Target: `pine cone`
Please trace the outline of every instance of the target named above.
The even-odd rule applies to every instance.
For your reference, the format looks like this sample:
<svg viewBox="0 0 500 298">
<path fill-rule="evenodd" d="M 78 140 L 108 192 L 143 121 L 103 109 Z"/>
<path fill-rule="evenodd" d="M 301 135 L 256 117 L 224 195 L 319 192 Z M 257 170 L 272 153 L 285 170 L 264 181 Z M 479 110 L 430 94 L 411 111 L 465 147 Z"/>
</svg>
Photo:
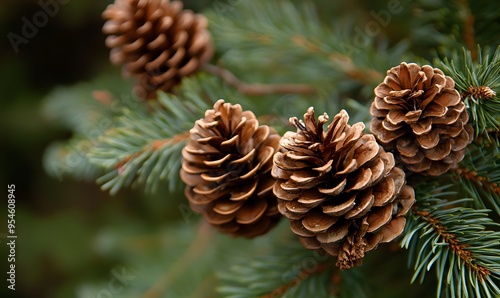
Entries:
<svg viewBox="0 0 500 298">
<path fill-rule="evenodd" d="M 463 159 L 466 147 L 473 139 L 473 128 L 468 122 L 468 113 L 459 93 L 454 87 L 454 81 L 440 70 L 427 65 L 421 67 L 414 63 L 408 63 L 403 62 L 399 66 L 391 68 L 383 82 L 375 88 L 375 99 L 371 106 L 371 113 L 373 117 L 371 123 L 371 130 L 386 150 L 393 150 L 398 158 L 413 172 L 435 176 L 445 173 Z"/>
<path fill-rule="evenodd" d="M 196 212 L 203 214 L 206 220 L 223 232 L 233 236 L 243 236 L 249 238 L 263 234 L 270 230 L 278 221 L 281 216 L 277 208 L 277 200 L 272 191 L 274 180 L 271 175 L 272 158 L 279 145 L 280 136 L 271 128 L 265 125 L 260 126 L 254 114 L 250 111 L 242 111 L 240 104 L 234 105 L 225 102 L 221 99 L 215 103 L 213 110 L 208 110 L 205 114 L 205 118 L 198 120 L 195 125 L 190 131 L 191 140 L 182 151 L 183 159 L 181 173 L 181 178 L 187 185 L 185 193 L 192 209 Z"/>
<path fill-rule="evenodd" d="M 348 123 L 348 114 L 343 110 L 335 116 L 327 131 L 323 131 L 323 126 L 328 120 L 328 114 L 324 114 L 316 121 L 313 108 L 309 108 L 302 121 L 292 117 L 289 122 L 297 128 L 297 132 L 286 132 L 280 142 L 280 151 L 275 154 L 272 175 L 277 179 L 273 190 L 278 199 L 278 210 L 291 221 L 291 230 L 298 235 L 305 248 L 323 251 L 338 258 L 337 264 L 342 270 L 360 265 L 365 253 L 377 247 L 379 243 L 389 242 L 402 233 L 405 223 L 405 215 L 414 202 L 414 190 L 405 184 L 405 173 L 395 165 L 393 155 L 383 150 L 377 143 L 373 135 L 362 133 L 365 128 L 363 123 L 356 123 L 351 127 Z"/>
<path fill-rule="evenodd" d="M 183 10 L 183 3 L 179 1 L 159 0 L 116 0 L 114 4 L 109 5 L 102 15 L 107 21 L 103 28 L 103 32 L 109 35 L 106 40 L 106 45 L 111 48 L 110 59 L 113 64 L 125 64 L 123 70 L 124 76 L 133 76 L 138 78 L 136 91 L 141 98 L 148 99 L 156 98 L 156 91 L 161 90 L 168 92 L 185 77 L 195 72 L 213 56 L 213 49 L 210 33 L 206 30 L 208 21 L 203 15 L 195 14 L 189 10 Z"/>
</svg>

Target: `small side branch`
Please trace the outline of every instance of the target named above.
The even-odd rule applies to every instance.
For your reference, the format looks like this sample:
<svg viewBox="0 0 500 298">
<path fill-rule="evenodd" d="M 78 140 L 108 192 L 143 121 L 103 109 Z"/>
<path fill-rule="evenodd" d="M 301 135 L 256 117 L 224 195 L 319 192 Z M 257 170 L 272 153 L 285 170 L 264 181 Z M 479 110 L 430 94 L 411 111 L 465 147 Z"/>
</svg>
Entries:
<svg viewBox="0 0 500 298">
<path fill-rule="evenodd" d="M 469 269 L 470 269 L 477 275 L 480 280 L 484 280 L 490 275 L 490 271 L 486 268 L 479 265 L 474 262 L 474 256 L 470 251 L 466 249 L 467 245 L 460 243 L 455 234 L 448 232 L 446 228 L 442 225 L 440 221 L 432 216 L 429 212 L 425 211 L 418 210 L 414 208 L 413 213 L 418 216 L 431 225 L 445 242 L 449 244 L 451 251 L 463 261 Z"/>
<path fill-rule="evenodd" d="M 214 75 L 221 77 L 225 82 L 234 87 L 240 92 L 247 95 L 258 95 L 281 94 L 314 94 L 318 92 L 313 86 L 305 84 L 249 84 L 244 82 L 239 79 L 232 73 L 226 69 L 221 67 L 209 64 L 205 64 L 202 68 L 202 70 Z"/>
<path fill-rule="evenodd" d="M 144 152 L 150 150 L 156 151 L 165 145 L 170 144 L 176 144 L 186 140 L 189 138 L 189 132 L 184 133 L 175 135 L 170 138 L 163 139 L 159 140 L 155 140 L 149 144 L 145 146 L 139 151 L 134 153 L 127 156 L 117 163 L 115 167 L 118 171 L 120 175 L 123 170 L 123 166 L 133 159 L 138 157 Z"/>
<path fill-rule="evenodd" d="M 478 175 L 477 172 L 464 167 L 460 167 L 454 170 L 459 176 L 460 176 L 464 179 L 468 180 L 472 182 L 477 185 L 479 185 L 483 187 L 487 187 L 489 191 L 493 192 L 499 195 L 500 195 L 500 186 L 499 186 L 495 183 L 490 182 L 488 178 Z"/>
</svg>

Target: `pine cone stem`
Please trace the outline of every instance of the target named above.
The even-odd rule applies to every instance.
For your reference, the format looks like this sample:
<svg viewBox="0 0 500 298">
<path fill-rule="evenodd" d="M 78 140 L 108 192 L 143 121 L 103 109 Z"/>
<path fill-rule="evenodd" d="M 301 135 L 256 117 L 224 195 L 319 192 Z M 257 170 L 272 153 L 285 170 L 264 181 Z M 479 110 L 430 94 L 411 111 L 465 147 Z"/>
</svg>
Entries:
<svg viewBox="0 0 500 298">
<path fill-rule="evenodd" d="M 314 94 L 318 92 L 313 86 L 305 84 L 249 84 L 240 80 L 231 72 L 225 68 L 207 63 L 202 66 L 202 70 L 222 78 L 225 82 L 234 87 L 240 92 L 244 94 L 257 96 L 258 95 L 281 94 Z"/>
</svg>

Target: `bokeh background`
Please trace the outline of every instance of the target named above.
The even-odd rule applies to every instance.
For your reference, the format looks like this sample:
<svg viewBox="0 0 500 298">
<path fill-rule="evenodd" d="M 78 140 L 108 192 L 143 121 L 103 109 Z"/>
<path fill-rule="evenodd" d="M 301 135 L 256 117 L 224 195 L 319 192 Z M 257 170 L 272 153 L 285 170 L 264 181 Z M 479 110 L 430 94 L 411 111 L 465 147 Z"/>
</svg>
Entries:
<svg viewBox="0 0 500 298">
<path fill-rule="evenodd" d="M 112 1 L 92 1 L 78 0 L 60 1 L 59 10 L 26 44 L 20 44 L 17 54 L 7 38 L 10 31 L 21 36 L 25 18 L 29 20 L 42 9 L 38 0 L 0 0 L 0 117 L 0 184 L 4 189 L 0 212 L 0 272 L 7 272 L 7 248 L 6 244 L 7 222 L 7 184 L 16 184 L 16 232 L 18 236 L 16 250 L 16 292 L 6 290 L 6 273 L 0 276 L 0 297 L 73 297 L 87 284 L 110 280 L 113 268 L 122 269 L 122 260 L 120 256 L 112 256 L 103 253 L 103 245 L 112 240 L 113 231 L 136 230 L 142 235 L 180 217 L 179 210 L 164 209 L 165 193 L 161 191 L 152 196 L 144 196 L 141 190 L 123 191 L 112 197 L 107 193 L 101 191 L 95 183 L 75 180 L 69 177 L 50 177 L 44 170 L 42 161 L 44 152 L 51 142 L 71 138 L 71 132 L 58 125 L 43 113 L 44 100 L 54 88 L 89 81 L 106 74 L 119 77 L 120 69 L 111 65 L 108 60 L 109 51 L 105 46 L 101 28 L 104 22 L 100 14 Z M 211 0 L 184 0 L 185 7 L 198 11 L 211 4 Z"/>
</svg>

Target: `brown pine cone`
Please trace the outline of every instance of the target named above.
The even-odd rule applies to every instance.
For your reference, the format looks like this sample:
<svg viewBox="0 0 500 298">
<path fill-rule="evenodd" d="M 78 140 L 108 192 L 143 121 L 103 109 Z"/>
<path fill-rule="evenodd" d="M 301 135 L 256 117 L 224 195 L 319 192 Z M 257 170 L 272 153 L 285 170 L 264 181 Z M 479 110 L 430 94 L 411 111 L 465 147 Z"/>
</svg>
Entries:
<svg viewBox="0 0 500 298">
<path fill-rule="evenodd" d="M 125 76 L 133 76 L 138 78 L 136 93 L 144 99 L 151 99 L 156 98 L 156 90 L 162 90 L 168 93 L 174 86 L 179 84 L 182 78 L 195 72 L 213 56 L 213 46 L 211 42 L 211 36 L 207 29 L 207 19 L 199 14 L 195 14 L 189 10 L 184 10 L 182 1 L 156 0 L 116 0 L 114 4 L 109 5 L 103 13 L 103 17 L 107 20 L 103 28 L 103 32 L 108 35 L 106 45 L 111 48 L 110 59 L 113 64 L 124 64 L 123 72 Z"/>
<path fill-rule="evenodd" d="M 242 111 L 240 104 L 232 105 L 221 99 L 215 103 L 213 110 L 208 110 L 205 114 L 205 118 L 198 120 L 195 125 L 190 131 L 191 140 L 185 147 L 182 152 L 183 157 L 181 175 L 182 180 L 186 183 L 185 194 L 193 210 L 204 215 L 205 219 L 221 231 L 233 236 L 243 236 L 249 238 L 264 234 L 274 227 L 281 216 L 277 208 L 277 200 L 272 191 L 274 180 L 271 175 L 272 158 L 279 145 L 280 136 L 271 128 L 265 125 L 260 125 L 254 114 L 250 111 Z"/>
<path fill-rule="evenodd" d="M 405 184 L 405 173 L 395 165 L 393 155 L 385 151 L 376 141 L 373 135 L 363 133 L 365 127 L 363 123 L 356 123 L 351 127 L 348 123 L 348 114 L 343 110 L 335 116 L 327 131 L 323 131 L 323 126 L 328 120 L 328 114 L 324 114 L 316 121 L 313 108 L 309 108 L 302 122 L 293 116 L 289 121 L 297 128 L 297 132 L 287 132 L 280 141 L 280 151 L 275 154 L 272 175 L 277 179 L 273 190 L 278 199 L 278 210 L 291 221 L 291 230 L 298 235 L 303 245 L 308 249 L 321 250 L 338 258 L 337 264 L 342 270 L 360 265 L 365 253 L 377 247 L 379 243 L 389 242 L 402 233 L 405 223 L 405 215 L 414 202 L 414 190 Z"/>
<path fill-rule="evenodd" d="M 427 65 L 421 67 L 414 63 L 408 63 L 403 62 L 399 66 L 391 68 L 383 82 L 375 88 L 375 99 L 371 106 L 371 113 L 373 117 L 371 123 L 371 131 L 386 150 L 394 150 L 395 154 L 409 170 L 418 173 L 436 176 L 443 174 L 463 159 L 466 147 L 473 139 L 473 128 L 468 122 L 468 113 L 459 93 L 454 87 L 454 81 L 440 70 Z"/>
</svg>

